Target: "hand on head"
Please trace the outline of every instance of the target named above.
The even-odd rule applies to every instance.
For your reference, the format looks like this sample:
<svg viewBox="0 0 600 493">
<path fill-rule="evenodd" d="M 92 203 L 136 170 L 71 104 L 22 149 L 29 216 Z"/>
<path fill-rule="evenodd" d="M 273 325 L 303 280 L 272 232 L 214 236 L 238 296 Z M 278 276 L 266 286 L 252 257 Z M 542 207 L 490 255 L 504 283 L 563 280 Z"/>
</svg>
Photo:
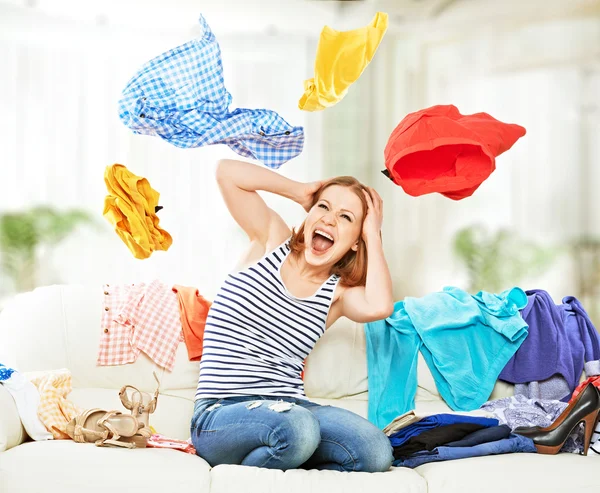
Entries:
<svg viewBox="0 0 600 493">
<path fill-rule="evenodd" d="M 368 206 L 367 213 L 363 225 L 362 234 L 363 240 L 367 241 L 369 239 L 375 238 L 379 239 L 381 234 L 381 229 L 383 221 L 383 201 L 378 193 L 372 187 L 366 187 L 368 190 L 363 190 Z"/>
<path fill-rule="evenodd" d="M 299 196 L 296 200 L 308 213 L 314 203 L 314 197 L 315 193 L 319 190 L 324 183 L 324 181 L 314 181 L 316 182 L 305 183 L 302 188 L 300 192 Z"/>
</svg>

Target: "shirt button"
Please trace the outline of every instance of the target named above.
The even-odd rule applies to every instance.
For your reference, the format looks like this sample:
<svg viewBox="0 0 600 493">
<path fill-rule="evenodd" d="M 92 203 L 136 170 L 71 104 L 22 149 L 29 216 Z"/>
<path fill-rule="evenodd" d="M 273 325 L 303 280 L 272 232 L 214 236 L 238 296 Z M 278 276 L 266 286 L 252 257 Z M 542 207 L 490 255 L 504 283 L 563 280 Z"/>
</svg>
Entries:
<svg viewBox="0 0 600 493">
<path fill-rule="evenodd" d="M 290 131 L 286 131 L 285 134 L 285 135 L 289 135 L 292 133 Z"/>
<path fill-rule="evenodd" d="M 265 136 L 266 134 L 265 133 L 261 131 L 260 134 L 261 136 Z"/>
<path fill-rule="evenodd" d="M 108 333 L 109 331 L 108 327 L 107 329 L 106 327 L 104 330 L 104 333 Z"/>
<path fill-rule="evenodd" d="M 104 291 L 104 295 L 109 295 L 109 292 L 108 291 Z"/>
<path fill-rule="evenodd" d="M 140 118 L 145 118 L 145 114 L 143 113 L 141 113 L 140 116 Z"/>
<path fill-rule="evenodd" d="M 105 311 L 109 311 L 109 307 L 105 307 Z"/>
</svg>

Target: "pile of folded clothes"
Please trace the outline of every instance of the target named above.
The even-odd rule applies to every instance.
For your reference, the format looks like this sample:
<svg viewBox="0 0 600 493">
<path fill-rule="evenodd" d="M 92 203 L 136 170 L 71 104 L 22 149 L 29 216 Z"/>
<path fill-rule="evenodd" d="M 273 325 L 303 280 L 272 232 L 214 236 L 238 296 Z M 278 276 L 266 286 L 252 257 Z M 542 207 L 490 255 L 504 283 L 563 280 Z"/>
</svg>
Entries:
<svg viewBox="0 0 600 493">
<path fill-rule="evenodd" d="M 414 468 L 426 463 L 481 456 L 510 453 L 536 453 L 536 447 L 531 439 L 511 432 L 511 428 L 506 425 L 500 425 L 497 419 L 485 417 L 455 414 L 438 414 L 419 418 L 411 411 L 393 421 L 384 431 L 388 435 L 394 451 L 394 466 Z"/>
</svg>

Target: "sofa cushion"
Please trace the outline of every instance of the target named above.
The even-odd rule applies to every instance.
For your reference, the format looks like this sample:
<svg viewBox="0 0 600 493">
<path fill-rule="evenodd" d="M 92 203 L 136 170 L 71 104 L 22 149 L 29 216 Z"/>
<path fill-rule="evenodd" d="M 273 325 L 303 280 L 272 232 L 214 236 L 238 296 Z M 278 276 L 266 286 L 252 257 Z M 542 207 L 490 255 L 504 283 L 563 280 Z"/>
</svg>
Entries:
<svg viewBox="0 0 600 493">
<path fill-rule="evenodd" d="M 26 438 L 26 432 L 21 422 L 15 402 L 11 394 L 4 385 L 0 384 L 0 452 L 21 444 Z"/>
<path fill-rule="evenodd" d="M 147 392 L 153 392 L 156 384 L 152 374 L 156 371 L 161 381 L 161 394 L 183 396 L 193 399 L 200 363 L 188 361 L 185 343 L 180 343 L 173 372 L 164 371 L 142 353 L 135 363 L 111 367 L 97 367 L 96 361 L 101 333 L 101 317 L 103 305 L 104 287 L 95 285 L 55 285 L 37 288 L 33 291 L 16 296 L 0 314 L 0 335 L 3 341 L 3 352 L 11 357 L 11 362 L 22 372 L 67 368 L 72 373 L 74 389 L 118 389 L 127 383 Z M 366 344 L 363 324 L 353 322 L 346 318 L 340 318 L 321 338 L 308 358 L 305 375 L 305 390 L 309 399 L 328 399 L 349 398 L 365 402 L 368 394 Z M 418 375 L 417 410 L 421 401 L 441 401 L 433 378 L 421 355 L 419 355 Z M 512 387 L 498 382 L 492 397 L 496 398 L 512 394 Z M 178 423 L 174 437 L 184 432 Z M 39 337 L 42 329 L 44 337 Z"/>
<path fill-rule="evenodd" d="M 291 470 L 285 471 L 251 467 L 245 467 L 226 465 L 220 465 L 212 469 L 211 476 L 212 484 L 210 493 L 229 493 L 233 492 L 254 493 L 297 493 L 318 492 L 337 493 L 368 492 L 427 493 L 427 485 L 423 478 L 413 470 L 394 468 L 385 473 L 348 473 L 333 471 L 303 470 Z"/>
<path fill-rule="evenodd" d="M 363 324 L 357 323 L 345 318 L 339 318 L 326 332 L 317 343 L 307 360 L 306 366 L 305 383 L 306 395 L 310 398 L 336 399 L 350 396 L 366 401 L 368 389 L 366 349 L 366 341 Z M 418 387 L 416 398 L 416 407 L 419 408 L 419 400 L 441 400 L 434 378 L 421 353 L 418 353 L 417 375 Z M 496 399 L 513 395 L 513 386 L 503 382 L 498 381 L 489 399 Z"/>
<path fill-rule="evenodd" d="M 600 491 L 600 478 L 597 473 L 600 468 L 600 456 L 593 454 L 586 457 L 575 454 L 564 453 L 553 456 L 527 453 L 517 453 L 473 458 L 426 464 L 414 470 L 426 479 L 429 493 L 505 493 L 509 491 L 521 491 L 529 493 L 562 493 L 566 492 L 589 493 Z"/>
<path fill-rule="evenodd" d="M 137 492 L 157 492 L 178 491 L 206 493 L 210 490 L 210 469 L 208 464 L 198 456 L 179 451 L 162 449 L 126 449 L 98 447 L 92 444 L 82 444 L 67 440 L 54 440 L 43 442 L 28 442 L 0 454 L 0 491 L 14 493 L 49 492 L 70 492 L 105 493 L 110 491 Z"/>
<path fill-rule="evenodd" d="M 159 367 L 142 352 L 135 363 L 116 366 L 96 366 L 101 330 L 103 287 L 95 285 L 53 285 L 39 288 L 16 296 L 0 314 L 0 332 L 7 346 L 4 350 L 21 372 L 67 368 L 72 374 L 74 388 L 107 388 L 118 389 L 125 384 L 133 385 L 145 391 L 153 392 L 157 385 L 152 373 L 156 371 L 161 381 L 161 390 L 194 388 L 198 379 L 199 363 L 188 361 L 185 344 L 179 344 L 174 371 L 168 372 Z M 39 336 L 43 329 L 43 337 Z"/>
<path fill-rule="evenodd" d="M 346 318 L 339 318 L 325 333 L 318 341 L 307 360 L 305 370 L 305 393 L 310 398 L 316 397 L 330 399 L 356 395 L 367 392 L 366 341 L 363 326 Z"/>
</svg>

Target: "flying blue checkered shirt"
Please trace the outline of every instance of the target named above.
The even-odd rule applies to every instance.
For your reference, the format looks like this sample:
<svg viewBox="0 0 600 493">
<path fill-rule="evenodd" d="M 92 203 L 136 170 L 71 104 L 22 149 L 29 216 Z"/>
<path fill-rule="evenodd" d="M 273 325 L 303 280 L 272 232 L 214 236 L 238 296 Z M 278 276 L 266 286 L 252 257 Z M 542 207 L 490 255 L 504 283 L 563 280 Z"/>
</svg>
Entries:
<svg viewBox="0 0 600 493">
<path fill-rule="evenodd" d="M 270 168 L 276 169 L 302 152 L 304 141 L 304 131 L 302 127 L 290 126 L 277 112 L 265 109 L 247 109 L 239 108 L 230 113 L 229 108 L 232 98 L 224 84 L 220 47 L 205 18 L 201 15 L 199 21 L 204 33 L 201 37 L 174 48 L 148 61 L 128 82 L 119 101 L 119 119 L 135 133 L 157 136 L 180 148 L 199 147 L 214 144 L 225 144 L 242 156 L 258 160 Z"/>
</svg>

